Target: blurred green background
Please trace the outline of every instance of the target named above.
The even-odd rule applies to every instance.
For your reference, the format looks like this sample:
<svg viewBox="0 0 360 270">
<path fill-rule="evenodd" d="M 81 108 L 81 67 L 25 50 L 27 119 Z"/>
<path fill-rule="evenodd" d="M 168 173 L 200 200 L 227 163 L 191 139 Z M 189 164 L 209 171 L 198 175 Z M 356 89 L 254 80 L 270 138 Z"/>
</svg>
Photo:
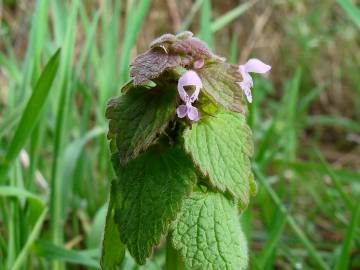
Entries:
<svg viewBox="0 0 360 270">
<path fill-rule="evenodd" d="M 252 128 L 256 152 L 253 161 L 259 192 L 241 218 L 250 249 L 250 269 L 360 269 L 360 11 L 356 1 L 346 0 L 331 1 L 279 0 L 238 1 L 234 0 L 137 0 L 120 1 L 104 0 L 0 0 L 0 269 L 97 269 L 110 180 L 113 176 L 106 137 L 107 123 L 103 114 L 107 100 L 112 96 L 119 95 L 121 85 L 128 80 L 128 65 L 136 55 L 145 51 L 152 39 L 166 32 L 173 33 L 188 29 L 208 43 L 217 53 L 226 57 L 231 63 L 244 63 L 249 57 L 256 57 L 273 66 L 268 78 L 255 77 L 254 101 L 249 107 L 249 123 Z M 160 246 L 147 266 L 137 267 L 128 255 L 122 269 L 161 269 L 165 258 L 164 249 Z M 61 51 L 44 71 L 45 64 L 60 46 Z"/>
</svg>

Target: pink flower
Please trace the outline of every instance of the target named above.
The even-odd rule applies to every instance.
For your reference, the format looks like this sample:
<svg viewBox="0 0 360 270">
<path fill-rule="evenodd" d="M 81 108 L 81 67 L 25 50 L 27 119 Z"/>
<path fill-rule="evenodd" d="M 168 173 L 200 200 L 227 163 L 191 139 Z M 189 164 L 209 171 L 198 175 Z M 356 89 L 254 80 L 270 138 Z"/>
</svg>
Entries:
<svg viewBox="0 0 360 270">
<path fill-rule="evenodd" d="M 201 80 L 195 71 L 190 70 L 183 74 L 179 79 L 177 88 L 181 99 L 186 103 L 179 106 L 176 111 L 179 118 L 184 118 L 186 115 L 190 120 L 195 121 L 199 120 L 200 116 L 197 108 L 196 108 L 191 104 L 196 101 L 200 92 L 201 87 L 202 89 L 202 84 Z M 184 88 L 186 86 L 194 86 L 195 90 L 190 96 Z"/>
<path fill-rule="evenodd" d="M 238 83 L 242 89 L 244 91 L 248 101 L 250 103 L 252 102 L 252 98 L 251 89 L 253 86 L 253 82 L 252 78 L 249 73 L 257 73 L 262 74 L 268 72 L 271 68 L 272 67 L 264 63 L 258 59 L 250 59 L 243 65 L 239 65 L 239 71 L 243 78 L 243 81 Z"/>
</svg>

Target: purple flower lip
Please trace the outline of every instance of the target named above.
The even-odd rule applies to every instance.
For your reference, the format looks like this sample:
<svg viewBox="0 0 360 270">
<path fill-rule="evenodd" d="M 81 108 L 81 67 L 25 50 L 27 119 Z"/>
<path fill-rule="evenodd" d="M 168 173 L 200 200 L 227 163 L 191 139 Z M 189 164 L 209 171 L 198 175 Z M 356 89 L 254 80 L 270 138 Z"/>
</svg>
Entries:
<svg viewBox="0 0 360 270">
<path fill-rule="evenodd" d="M 256 73 L 263 74 L 267 72 L 271 69 L 271 66 L 264 63 L 260 60 L 255 58 L 251 59 L 250 59 L 243 65 L 239 65 L 239 69 L 238 70 L 241 75 L 242 75 L 243 79 L 243 81 L 239 82 L 237 82 L 244 92 L 246 96 L 249 103 L 253 102 L 252 101 L 252 98 L 251 89 L 253 86 L 253 82 L 252 78 L 249 73 Z"/>
<path fill-rule="evenodd" d="M 177 114 L 179 118 L 183 118 L 186 116 L 192 121 L 197 121 L 200 119 L 200 115 L 198 109 L 191 104 L 198 99 L 198 96 L 202 87 L 202 83 L 200 78 L 196 72 L 191 69 L 183 74 L 180 78 L 178 82 L 178 86 L 177 87 L 179 95 L 181 99 L 185 104 L 180 105 L 176 110 Z M 184 87 L 188 86 L 195 86 L 195 91 L 189 96 Z"/>
</svg>

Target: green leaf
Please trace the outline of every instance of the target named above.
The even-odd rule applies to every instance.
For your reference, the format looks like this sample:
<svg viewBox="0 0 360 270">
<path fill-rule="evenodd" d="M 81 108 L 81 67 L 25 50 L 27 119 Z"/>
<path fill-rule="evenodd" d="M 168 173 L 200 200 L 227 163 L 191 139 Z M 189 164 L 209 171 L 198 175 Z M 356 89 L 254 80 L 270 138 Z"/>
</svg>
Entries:
<svg viewBox="0 0 360 270">
<path fill-rule="evenodd" d="M 109 137 L 116 137 L 116 143 L 119 154 L 120 162 L 124 164 L 133 159 L 142 151 L 147 149 L 157 139 L 157 135 L 163 132 L 175 114 L 177 95 L 176 89 L 165 87 L 157 87 L 149 89 L 141 86 L 131 88 L 125 95 L 118 98 L 112 99 L 109 101 L 106 113 L 106 117 L 110 119 L 109 128 Z"/>
<path fill-rule="evenodd" d="M 203 85 L 202 91 L 212 100 L 216 103 L 220 104 L 225 108 L 233 111 L 240 112 L 244 113 L 245 109 L 242 103 L 243 92 L 240 87 L 237 83 L 243 80 L 238 70 L 238 66 L 226 63 L 215 62 L 217 63 L 213 63 L 207 64 L 202 68 L 197 71 L 202 81 Z"/>
<path fill-rule="evenodd" d="M 242 205 L 247 205 L 249 200 L 249 194 L 255 192 L 254 181 L 252 177 L 251 166 L 249 158 L 253 152 L 253 145 L 251 137 L 251 131 L 247 124 L 244 115 L 232 112 L 221 111 L 214 116 L 203 117 L 200 121 L 192 125 L 192 128 L 188 128 L 184 133 L 185 147 L 186 151 L 190 153 L 195 163 L 200 169 L 203 174 L 209 177 L 210 183 L 222 192 L 226 191 L 230 192 L 233 196 L 241 201 Z"/>
<path fill-rule="evenodd" d="M 20 122 L 16 129 L 14 136 L 11 141 L 6 153 L 5 158 L 5 162 L 4 166 L 0 170 L 0 183 L 4 182 L 3 181 L 4 177 L 7 173 L 9 166 L 17 156 L 22 148 L 23 148 L 27 140 L 30 136 L 32 131 L 35 126 L 45 104 L 58 68 L 60 56 L 60 49 L 58 49 L 48 62 L 45 67 L 40 77 L 37 82 L 30 98 L 21 116 Z"/>
<path fill-rule="evenodd" d="M 248 256 L 246 240 L 240 225 L 235 204 L 227 200 L 222 194 L 209 192 L 210 193 L 194 192 L 191 196 L 184 201 L 181 211 L 176 221 L 172 226 L 173 230 L 173 243 L 175 248 L 179 250 L 187 265 L 192 269 L 217 270 L 221 269 L 234 270 L 246 269 L 248 262 Z"/>
<path fill-rule="evenodd" d="M 118 227 L 115 222 L 115 208 L 114 206 L 116 198 L 116 180 L 114 180 L 111 185 L 110 198 L 106 220 L 105 229 L 102 247 L 101 265 L 103 269 L 109 270 L 111 269 L 115 269 L 118 267 L 120 267 L 125 255 L 125 246 L 121 241 Z"/>
<path fill-rule="evenodd" d="M 192 186 L 196 181 L 196 174 L 192 162 L 180 148 L 176 147 L 169 149 L 151 149 L 134 160 L 123 166 L 118 163 L 116 157 L 113 159 L 118 177 L 118 182 L 116 194 L 116 210 L 115 219 L 119 226 L 121 240 L 127 247 L 130 253 L 136 260 L 140 264 L 144 264 L 147 258 L 151 255 L 153 247 L 159 244 L 161 236 L 167 232 L 170 222 L 175 219 L 184 198 L 191 190 Z"/>
</svg>

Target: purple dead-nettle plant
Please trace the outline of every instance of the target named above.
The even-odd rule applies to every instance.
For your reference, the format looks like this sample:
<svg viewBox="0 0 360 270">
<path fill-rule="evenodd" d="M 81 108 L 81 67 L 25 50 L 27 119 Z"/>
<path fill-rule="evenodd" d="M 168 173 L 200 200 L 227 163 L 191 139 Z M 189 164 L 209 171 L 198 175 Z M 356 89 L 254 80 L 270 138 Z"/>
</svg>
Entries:
<svg viewBox="0 0 360 270">
<path fill-rule="evenodd" d="M 126 250 L 131 254 L 138 264 L 145 264 L 148 258 L 152 256 L 155 247 L 160 246 L 166 238 L 166 269 L 188 269 L 239 270 L 246 269 L 248 264 L 248 248 L 238 217 L 248 204 L 251 196 L 256 195 L 256 185 L 250 164 L 253 148 L 251 131 L 246 121 L 247 101 L 252 102 L 251 89 L 254 83 L 249 73 L 266 73 L 271 67 L 256 59 L 251 59 L 245 64 L 240 66 L 227 63 L 225 59 L 213 53 L 207 46 L 190 32 L 184 32 L 177 35 L 165 34 L 152 42 L 148 50 L 135 58 L 130 67 L 131 80 L 123 86 L 121 96 L 109 100 L 105 116 L 110 120 L 108 136 L 112 156 L 111 160 L 116 176 L 112 182 L 102 250 L 102 268 L 114 269 L 121 264 Z"/>
</svg>

